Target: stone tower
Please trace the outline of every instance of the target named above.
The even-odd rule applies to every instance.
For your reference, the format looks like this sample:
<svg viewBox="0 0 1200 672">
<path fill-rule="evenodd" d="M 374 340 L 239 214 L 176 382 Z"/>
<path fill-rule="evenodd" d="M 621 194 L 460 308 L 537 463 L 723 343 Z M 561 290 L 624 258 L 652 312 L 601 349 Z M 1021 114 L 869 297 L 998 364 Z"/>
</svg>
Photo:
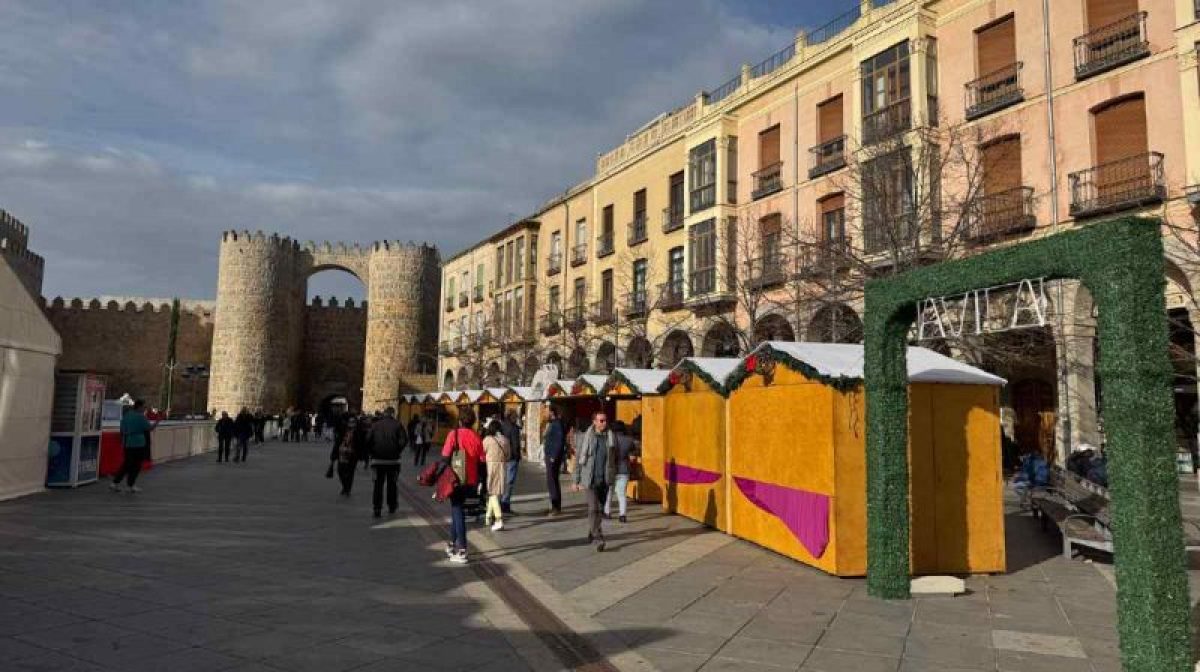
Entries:
<svg viewBox="0 0 1200 672">
<path fill-rule="evenodd" d="M 209 407 L 234 412 L 243 407 L 274 412 L 297 404 L 306 379 L 302 364 L 305 347 L 306 291 L 308 276 L 333 267 L 355 275 L 365 285 L 368 298 L 363 405 L 368 411 L 396 403 L 404 378 L 421 370 L 421 357 L 431 357 L 436 347 L 436 311 L 439 288 L 439 255 L 435 247 L 392 241 L 378 242 L 368 247 L 312 242 L 301 245 L 289 238 L 250 232 L 227 232 L 222 235 L 209 393 Z"/>
</svg>

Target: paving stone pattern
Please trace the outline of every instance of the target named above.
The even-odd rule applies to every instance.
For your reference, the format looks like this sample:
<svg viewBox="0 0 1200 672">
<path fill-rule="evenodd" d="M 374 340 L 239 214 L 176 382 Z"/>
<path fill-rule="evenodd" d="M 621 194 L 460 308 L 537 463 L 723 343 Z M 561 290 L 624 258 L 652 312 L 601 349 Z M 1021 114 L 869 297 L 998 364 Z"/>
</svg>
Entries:
<svg viewBox="0 0 1200 672">
<path fill-rule="evenodd" d="M 499 628 L 464 583 L 474 579 L 470 569 L 446 564 L 423 521 L 401 501 L 399 516 L 380 524 L 370 518 L 369 483 L 361 471 L 351 500 L 338 499 L 336 482 L 322 478 L 329 444 L 271 444 L 252 450 L 249 464 L 217 464 L 211 455 L 159 466 L 144 476 L 142 495 L 116 495 L 97 485 L 0 503 L 0 662 L 3 670 L 240 670 L 500 670 L 553 669 L 517 652 L 519 619 L 505 619 Z M 523 465 L 515 515 L 498 534 L 472 524 L 471 535 L 499 566 L 518 566 L 555 592 L 554 604 L 594 623 L 660 670 L 1117 671 L 1113 585 L 1092 564 L 1060 558 L 1057 540 L 1014 512 L 1008 518 L 1010 574 L 968 579 L 966 595 L 886 603 L 867 597 L 864 581 L 833 578 L 747 543 L 726 538 L 651 505 L 632 505 L 629 524 L 606 521 L 608 550 L 597 554 L 585 541 L 585 510 L 580 494 L 566 496 L 566 516 L 546 520 L 538 493 L 545 479 L 535 465 Z M 411 483 L 414 470 L 405 467 L 403 487 L 429 495 Z"/>
</svg>

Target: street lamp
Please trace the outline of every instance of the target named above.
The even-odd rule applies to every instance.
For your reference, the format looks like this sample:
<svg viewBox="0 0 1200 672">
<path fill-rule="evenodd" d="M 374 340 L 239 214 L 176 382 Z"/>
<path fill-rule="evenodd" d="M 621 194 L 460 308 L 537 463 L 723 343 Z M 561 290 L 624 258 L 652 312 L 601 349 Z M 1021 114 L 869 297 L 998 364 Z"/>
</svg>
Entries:
<svg viewBox="0 0 1200 672">
<path fill-rule="evenodd" d="M 183 367 L 183 371 L 181 377 L 185 380 L 191 381 L 190 389 L 189 410 L 189 415 L 195 415 L 195 395 L 196 381 L 209 378 L 209 370 L 207 365 L 201 364 L 190 364 Z"/>
</svg>

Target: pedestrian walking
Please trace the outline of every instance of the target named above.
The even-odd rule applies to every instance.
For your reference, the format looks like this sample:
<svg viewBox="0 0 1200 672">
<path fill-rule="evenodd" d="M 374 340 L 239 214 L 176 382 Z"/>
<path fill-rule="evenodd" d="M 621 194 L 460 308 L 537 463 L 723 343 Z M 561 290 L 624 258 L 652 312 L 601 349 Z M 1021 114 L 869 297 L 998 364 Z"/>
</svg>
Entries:
<svg viewBox="0 0 1200 672">
<path fill-rule="evenodd" d="M 398 508 L 397 480 L 400 470 L 400 456 L 407 443 L 405 431 L 395 417 L 395 409 L 389 406 L 380 418 L 372 422 L 367 440 L 371 461 L 371 467 L 375 469 L 375 476 L 372 502 L 374 518 L 381 518 L 385 485 L 389 514 L 394 514 Z"/>
<path fill-rule="evenodd" d="M 407 429 L 409 439 L 413 452 L 413 467 L 419 467 L 425 465 L 425 455 L 428 449 L 428 443 L 425 436 L 423 417 L 416 413 L 410 420 Z"/>
<path fill-rule="evenodd" d="M 459 480 L 459 484 L 449 496 L 451 511 L 451 538 L 446 547 L 446 552 L 451 562 L 465 565 L 468 561 L 466 532 L 465 503 L 468 497 L 479 491 L 480 479 L 480 471 L 485 458 L 481 441 L 474 430 L 475 416 L 471 409 L 465 408 L 460 412 L 457 427 L 449 432 L 442 451 L 442 457 L 447 467 L 453 469 Z"/>
<path fill-rule="evenodd" d="M 615 437 L 608 425 L 607 415 L 603 410 L 593 413 L 592 424 L 576 443 L 576 462 L 574 472 L 574 489 L 586 491 L 589 524 L 588 541 L 595 544 L 597 552 L 604 551 L 605 541 L 603 534 L 601 510 L 607 498 L 608 488 L 616 481 L 617 455 Z"/>
<path fill-rule="evenodd" d="M 504 434 L 502 422 L 491 420 L 484 427 L 482 443 L 485 457 L 486 468 L 487 502 L 485 516 L 485 525 L 490 525 L 493 531 L 503 530 L 503 517 L 504 511 L 501 503 L 506 493 L 507 477 L 505 466 L 509 460 L 510 446 Z"/>
<path fill-rule="evenodd" d="M 287 418 L 286 412 L 280 412 L 274 419 L 276 426 L 276 432 L 277 438 L 281 438 L 285 443 L 288 439 L 286 428 Z"/>
<path fill-rule="evenodd" d="M 511 500 L 515 490 L 515 486 L 518 474 L 522 451 L 522 442 L 521 429 L 516 411 L 509 411 L 500 424 L 501 430 L 509 445 L 509 457 L 504 466 L 505 478 L 505 486 L 504 493 L 500 501 L 502 511 L 506 514 L 512 514 Z"/>
<path fill-rule="evenodd" d="M 542 437 L 548 496 L 550 501 L 549 516 L 553 517 L 561 514 L 561 491 L 560 480 L 563 463 L 567 452 L 566 439 L 567 434 L 565 425 L 560 416 L 560 412 L 556 407 L 550 406 L 550 417 Z"/>
<path fill-rule="evenodd" d="M 315 433 L 317 440 L 324 440 L 325 438 L 326 419 L 324 414 L 318 413 L 315 417 L 314 425 L 315 429 Z"/>
<path fill-rule="evenodd" d="M 254 435 L 255 443 L 258 445 L 265 443 L 265 430 L 267 422 L 267 417 L 260 407 L 254 413 Z"/>
<path fill-rule="evenodd" d="M 618 516 L 621 523 L 627 522 L 627 490 L 632 470 L 632 459 L 636 459 L 638 452 L 638 448 L 625 423 L 618 420 L 614 425 L 617 467 L 615 481 L 605 500 L 604 509 L 604 517 L 611 520 L 611 503 L 614 493 L 618 502 Z"/>
<path fill-rule="evenodd" d="M 353 486 L 357 464 L 363 451 L 362 447 L 355 442 L 356 433 L 353 431 L 357 424 L 357 420 L 350 418 L 348 425 L 349 431 L 343 432 L 341 442 L 335 445 L 338 476 L 342 487 L 341 492 L 341 497 L 349 497 Z"/>
<path fill-rule="evenodd" d="M 301 413 L 297 410 L 293 410 L 290 414 L 288 423 L 290 439 L 293 442 L 299 442 L 300 440 L 301 430 L 303 422 Z"/>
<path fill-rule="evenodd" d="M 233 462 L 244 462 L 247 460 L 249 443 L 254 434 L 254 419 L 252 415 L 246 407 L 242 407 L 235 419 L 235 431 L 236 449 Z"/>
<path fill-rule="evenodd" d="M 123 414 L 120 424 L 121 439 L 124 455 L 123 464 L 110 485 L 110 489 L 115 492 L 121 491 L 121 481 L 125 480 L 128 491 L 132 493 L 142 492 L 135 484 L 144 462 L 150 458 L 150 434 L 158 425 L 161 420 L 157 419 L 152 422 L 145 416 L 145 401 L 140 399 L 135 401 L 134 405 Z"/>
<path fill-rule="evenodd" d="M 226 411 L 222 411 L 220 417 L 215 426 L 215 431 L 218 437 L 218 462 L 228 462 L 230 455 L 230 451 L 235 432 L 235 424 Z"/>
</svg>

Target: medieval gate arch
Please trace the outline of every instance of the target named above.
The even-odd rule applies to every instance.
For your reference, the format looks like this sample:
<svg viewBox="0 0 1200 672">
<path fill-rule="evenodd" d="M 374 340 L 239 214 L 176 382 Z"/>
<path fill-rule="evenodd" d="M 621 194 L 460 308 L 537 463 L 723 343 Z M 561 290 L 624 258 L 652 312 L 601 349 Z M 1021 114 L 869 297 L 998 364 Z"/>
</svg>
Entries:
<svg viewBox="0 0 1200 672">
<path fill-rule="evenodd" d="M 222 233 L 208 403 L 213 409 L 234 412 L 243 407 L 274 412 L 297 404 L 305 373 L 302 363 L 307 279 L 321 270 L 338 269 L 356 276 L 365 286 L 367 322 L 362 395 L 364 408 L 370 410 L 396 403 L 402 384 L 421 370 L 420 360 L 435 350 L 440 259 L 435 246 L 381 240 L 365 246 L 326 242 L 305 244 L 274 234 L 229 231 Z"/>
<path fill-rule="evenodd" d="M 1118 623 L 1124 669 L 1139 672 L 1181 672 L 1191 669 L 1188 587 L 1173 446 L 1172 371 L 1169 360 L 1164 290 L 1164 254 L 1159 220 L 1130 218 L 1099 223 L 966 259 L 942 263 L 866 284 L 865 375 L 867 426 L 868 586 L 871 595 L 888 598 L 908 597 L 910 576 L 907 435 L 908 417 L 906 339 L 921 300 L 1038 277 L 1049 279 L 1077 278 L 1088 290 L 1096 303 L 1100 357 L 1097 369 L 1105 390 L 1112 524 L 1116 563 Z"/>
</svg>

